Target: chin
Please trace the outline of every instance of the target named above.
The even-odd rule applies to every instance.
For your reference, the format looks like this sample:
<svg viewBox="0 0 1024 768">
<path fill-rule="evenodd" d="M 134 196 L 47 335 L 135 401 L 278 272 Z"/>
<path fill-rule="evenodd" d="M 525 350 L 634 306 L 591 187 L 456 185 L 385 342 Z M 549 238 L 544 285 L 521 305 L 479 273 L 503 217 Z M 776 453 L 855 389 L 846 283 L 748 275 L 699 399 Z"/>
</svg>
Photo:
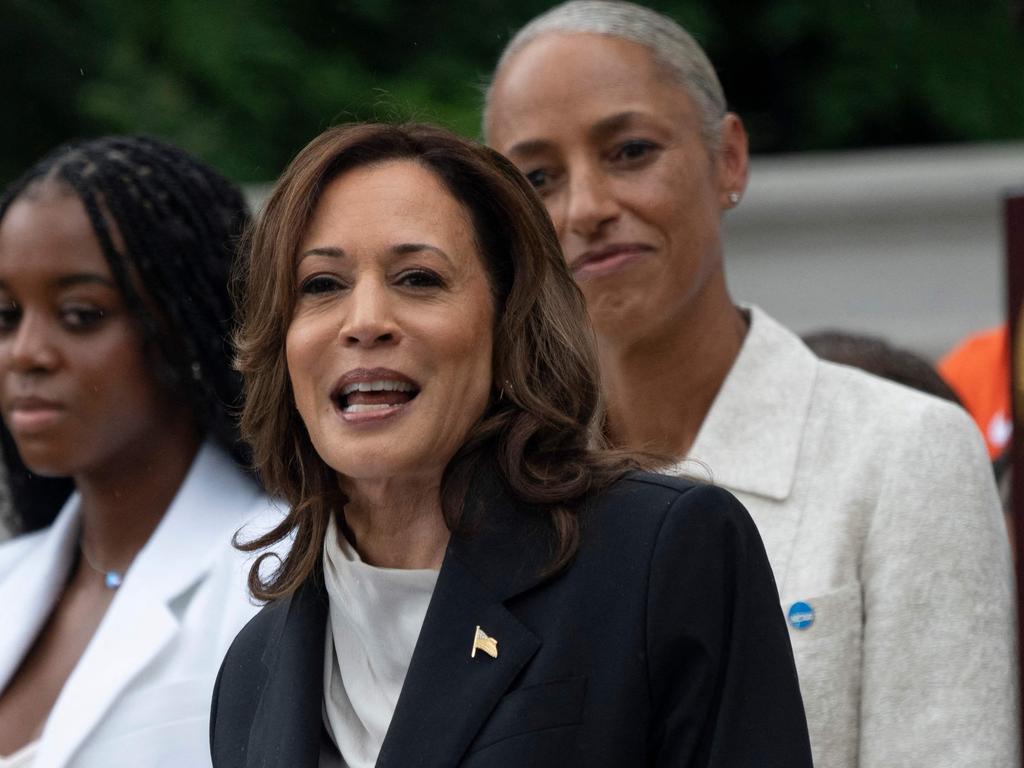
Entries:
<svg viewBox="0 0 1024 768">
<path fill-rule="evenodd" d="M 62 457 L 47 455 L 43 456 L 24 452 L 19 449 L 19 454 L 23 462 L 30 472 L 41 477 L 49 478 L 68 477 L 76 473 L 78 465 Z"/>
<path fill-rule="evenodd" d="M 589 317 L 596 333 L 600 338 L 626 340 L 638 336 L 638 328 L 646 328 L 648 323 L 647 314 L 651 308 L 648 303 L 626 293 L 610 290 L 594 295 L 585 295 Z"/>
<path fill-rule="evenodd" d="M 355 452 L 350 445 L 347 449 L 323 452 L 318 451 L 325 463 L 343 478 L 354 481 L 373 481 L 402 476 L 422 466 L 425 457 L 421 458 L 420 463 L 393 450 L 373 449 Z"/>
</svg>

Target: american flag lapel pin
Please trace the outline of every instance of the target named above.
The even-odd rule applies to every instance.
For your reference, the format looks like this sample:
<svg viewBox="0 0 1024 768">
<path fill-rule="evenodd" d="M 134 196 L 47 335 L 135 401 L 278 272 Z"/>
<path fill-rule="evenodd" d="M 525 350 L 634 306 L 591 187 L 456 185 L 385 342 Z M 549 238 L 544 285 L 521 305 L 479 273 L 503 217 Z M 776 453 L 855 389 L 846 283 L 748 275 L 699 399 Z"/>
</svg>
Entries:
<svg viewBox="0 0 1024 768">
<path fill-rule="evenodd" d="M 477 625 L 475 630 L 471 652 L 471 658 L 475 658 L 478 649 L 492 658 L 497 658 L 498 655 L 497 640 L 489 636 Z"/>
</svg>

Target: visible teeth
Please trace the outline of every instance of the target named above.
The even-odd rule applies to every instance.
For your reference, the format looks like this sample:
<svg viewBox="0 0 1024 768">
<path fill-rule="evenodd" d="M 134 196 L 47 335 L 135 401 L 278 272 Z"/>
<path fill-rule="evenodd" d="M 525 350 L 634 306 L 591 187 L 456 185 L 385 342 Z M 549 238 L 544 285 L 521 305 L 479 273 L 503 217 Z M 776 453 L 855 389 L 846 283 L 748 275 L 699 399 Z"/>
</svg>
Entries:
<svg viewBox="0 0 1024 768">
<path fill-rule="evenodd" d="M 352 404 L 344 407 L 343 412 L 346 413 L 357 413 L 371 411 L 381 410 L 396 407 L 394 404 Z"/>
<path fill-rule="evenodd" d="M 356 382 L 345 386 L 341 393 L 344 397 L 356 391 L 366 392 L 381 391 L 397 391 L 406 392 L 413 391 L 414 387 L 410 384 L 406 382 L 394 380 L 379 380 L 381 381 L 363 382 Z"/>
</svg>

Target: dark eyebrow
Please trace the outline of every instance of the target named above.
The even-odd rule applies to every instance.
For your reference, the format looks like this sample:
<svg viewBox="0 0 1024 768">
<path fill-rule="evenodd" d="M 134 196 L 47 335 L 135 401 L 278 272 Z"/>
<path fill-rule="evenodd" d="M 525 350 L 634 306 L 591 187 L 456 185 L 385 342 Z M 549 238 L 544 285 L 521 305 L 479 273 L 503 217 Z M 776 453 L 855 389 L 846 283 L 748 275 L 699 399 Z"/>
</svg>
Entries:
<svg viewBox="0 0 1024 768">
<path fill-rule="evenodd" d="M 510 158 L 517 156 L 528 156 L 540 154 L 551 147 L 552 143 L 543 139 L 537 139 L 533 140 L 528 140 L 515 144 L 503 153 Z"/>
<path fill-rule="evenodd" d="M 423 243 L 402 243 L 391 247 L 392 254 L 403 255 L 421 252 L 422 251 L 429 251 L 435 253 L 450 262 L 451 260 L 447 253 L 435 246 Z"/>
<path fill-rule="evenodd" d="M 84 284 L 97 284 L 117 290 L 117 287 L 113 281 L 105 276 L 93 273 L 78 273 L 59 277 L 55 281 L 55 285 L 59 288 L 66 288 Z"/>
<path fill-rule="evenodd" d="M 324 256 L 334 258 L 343 258 L 346 254 L 343 249 L 336 247 L 315 247 L 304 252 L 299 255 L 297 262 L 301 262 L 305 258 L 309 256 Z"/>
<path fill-rule="evenodd" d="M 427 251 L 435 253 L 450 262 L 450 256 L 440 248 L 429 244 L 412 242 L 414 243 L 400 243 L 390 247 L 390 252 L 398 256 Z M 299 257 L 299 261 L 310 256 L 323 256 L 331 258 L 342 258 L 347 255 L 343 248 L 336 247 L 316 247 L 303 252 Z"/>
<path fill-rule="evenodd" d="M 628 127 L 641 117 L 642 113 L 634 111 L 626 111 L 602 119 L 589 128 L 587 132 L 591 137 L 599 139 Z M 539 154 L 552 147 L 553 143 L 545 139 L 529 139 L 513 145 L 505 153 L 508 157 L 519 156 L 529 156 Z"/>
<path fill-rule="evenodd" d="M 628 127 L 641 117 L 641 113 L 633 111 L 626 111 L 601 119 L 588 130 L 589 135 L 599 138 L 611 134 Z"/>
<path fill-rule="evenodd" d="M 73 274 L 60 276 L 54 279 L 51 284 L 59 289 L 64 289 L 81 285 L 87 285 L 91 284 L 100 285 L 118 291 L 118 286 L 109 278 L 103 275 L 92 273 L 75 273 Z M 8 282 L 0 279 L 0 289 L 9 290 Z"/>
</svg>

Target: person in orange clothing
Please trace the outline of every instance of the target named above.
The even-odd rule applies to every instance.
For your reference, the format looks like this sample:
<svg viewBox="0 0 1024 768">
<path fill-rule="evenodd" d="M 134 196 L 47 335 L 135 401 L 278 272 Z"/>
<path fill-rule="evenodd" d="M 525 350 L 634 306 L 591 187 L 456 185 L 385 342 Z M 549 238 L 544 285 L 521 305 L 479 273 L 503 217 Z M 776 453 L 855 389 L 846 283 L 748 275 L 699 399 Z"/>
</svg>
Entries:
<svg viewBox="0 0 1024 768">
<path fill-rule="evenodd" d="M 1002 325 L 970 336 L 959 344 L 939 362 L 938 369 L 940 373 L 955 391 L 983 434 L 990 456 L 995 461 L 1008 447 L 1013 428 L 1010 400 L 1010 368 L 1008 331 L 1007 324 Z"/>
</svg>

